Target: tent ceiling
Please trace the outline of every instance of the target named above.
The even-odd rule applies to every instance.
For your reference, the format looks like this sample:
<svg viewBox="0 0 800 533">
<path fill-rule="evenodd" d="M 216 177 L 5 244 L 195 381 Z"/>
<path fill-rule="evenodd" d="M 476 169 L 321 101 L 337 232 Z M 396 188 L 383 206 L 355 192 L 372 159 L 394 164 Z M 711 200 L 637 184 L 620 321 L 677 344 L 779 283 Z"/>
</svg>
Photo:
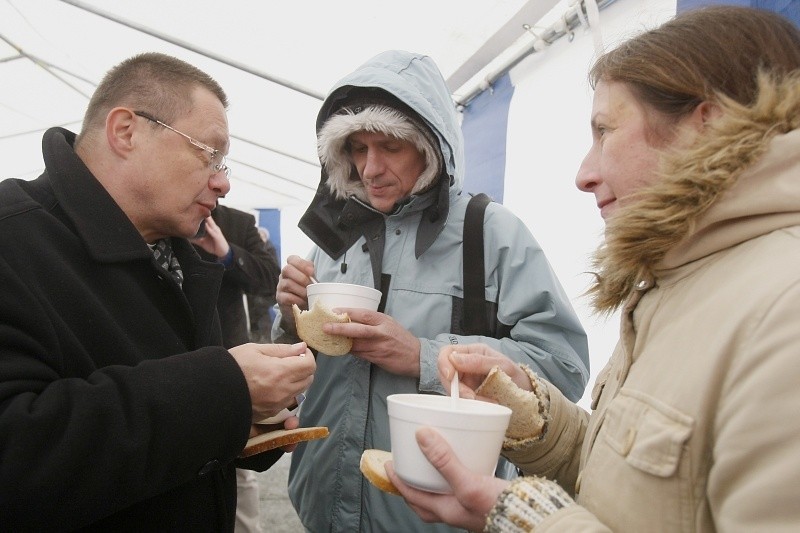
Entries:
<svg viewBox="0 0 800 533">
<path fill-rule="evenodd" d="M 290 2 L 260 2 L 233 0 L 223 3 L 206 0 L 147 0 L 107 2 L 100 0 L 0 0 L 0 146 L 6 162 L 0 176 L 33 178 L 41 172 L 40 135 L 45 128 L 59 124 L 77 132 L 89 96 L 107 68 L 138 52 L 154 50 L 176 55 L 206 70 L 224 86 L 231 102 L 229 117 L 232 140 L 230 157 L 234 186 L 227 203 L 247 208 L 306 204 L 318 182 L 314 129 L 314 122 L 322 94 L 337 80 L 376 53 L 393 47 L 431 54 L 447 77 L 455 96 L 471 90 L 492 62 L 514 43 L 525 38 L 524 23 L 534 27 L 551 8 L 565 4 L 565 0 L 410 0 L 393 4 L 364 0 L 297 0 Z"/>
</svg>

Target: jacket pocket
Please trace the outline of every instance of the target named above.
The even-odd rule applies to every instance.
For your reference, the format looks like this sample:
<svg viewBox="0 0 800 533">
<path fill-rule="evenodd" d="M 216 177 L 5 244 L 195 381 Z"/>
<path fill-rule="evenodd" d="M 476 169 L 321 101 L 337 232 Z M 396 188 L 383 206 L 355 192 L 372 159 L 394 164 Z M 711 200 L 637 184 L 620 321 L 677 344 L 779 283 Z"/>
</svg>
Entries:
<svg viewBox="0 0 800 533">
<path fill-rule="evenodd" d="M 642 531 L 691 531 L 694 502 L 691 475 L 692 466 L 687 447 L 694 423 L 692 418 L 660 400 L 636 391 L 623 388 L 604 410 L 595 439 L 580 476 L 578 502 L 596 514 L 600 520 L 613 530 Z"/>
<path fill-rule="evenodd" d="M 693 419 L 674 408 L 656 399 L 637 391 L 622 389 L 617 397 L 609 406 L 604 425 L 605 438 L 609 446 L 623 457 L 627 463 L 641 471 L 660 477 L 668 477 L 675 474 L 681 457 L 684 445 L 692 433 Z"/>
</svg>

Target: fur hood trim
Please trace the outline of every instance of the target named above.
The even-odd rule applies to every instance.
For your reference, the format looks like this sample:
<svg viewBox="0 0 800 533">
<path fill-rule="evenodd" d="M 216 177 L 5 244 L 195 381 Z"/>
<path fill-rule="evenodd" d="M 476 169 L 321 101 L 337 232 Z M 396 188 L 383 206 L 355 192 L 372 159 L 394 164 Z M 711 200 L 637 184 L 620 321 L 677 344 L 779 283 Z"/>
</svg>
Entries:
<svg viewBox="0 0 800 533">
<path fill-rule="evenodd" d="M 442 166 L 440 152 L 432 135 L 406 115 L 395 109 L 384 105 L 371 105 L 365 107 L 347 108 L 329 118 L 319 131 L 317 145 L 320 160 L 328 174 L 327 186 L 336 199 L 345 199 L 354 196 L 366 202 L 367 198 L 364 186 L 348 153 L 347 145 L 349 136 L 357 132 L 382 133 L 403 140 L 409 141 L 425 156 L 426 166 L 410 194 L 416 194 L 426 190 L 434 183 L 440 172 Z"/>
<path fill-rule="evenodd" d="M 593 286 L 587 291 L 596 312 L 610 314 L 625 302 L 640 282 L 652 287 L 659 269 L 665 267 L 665 258 L 670 257 L 669 266 L 679 266 L 683 258 L 668 254 L 690 239 L 692 235 L 705 226 L 703 217 L 721 196 L 735 184 L 744 172 L 752 168 L 765 153 L 774 137 L 800 128 L 800 72 L 779 79 L 765 74 L 760 75 L 758 96 L 752 105 L 744 106 L 722 96 L 719 102 L 722 112 L 719 118 L 708 123 L 705 129 L 688 148 L 666 152 L 662 155 L 657 180 L 639 192 L 635 200 L 621 208 L 607 221 L 605 243 L 595 252 L 592 263 L 596 277 Z"/>
</svg>

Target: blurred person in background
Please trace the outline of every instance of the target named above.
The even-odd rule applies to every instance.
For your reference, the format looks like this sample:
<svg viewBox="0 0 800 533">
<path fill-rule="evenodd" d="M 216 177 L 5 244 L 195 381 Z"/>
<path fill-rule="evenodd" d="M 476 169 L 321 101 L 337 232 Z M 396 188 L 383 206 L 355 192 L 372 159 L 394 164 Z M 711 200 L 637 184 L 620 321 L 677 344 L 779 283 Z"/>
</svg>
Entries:
<svg viewBox="0 0 800 533">
<path fill-rule="evenodd" d="M 201 230 L 192 241 L 202 259 L 222 264 L 225 268 L 217 301 L 217 307 L 222 330 L 223 346 L 230 348 L 249 342 L 249 322 L 246 309 L 245 293 L 257 291 L 274 294 L 280 269 L 273 247 L 271 255 L 266 249 L 255 223 L 255 215 L 224 205 L 219 204 L 205 220 Z M 259 513 L 260 506 L 258 478 L 253 470 L 237 468 L 237 506 L 235 532 L 240 533 L 261 531 Z"/>
<path fill-rule="evenodd" d="M 276 303 L 276 285 L 258 291 L 246 293 L 247 301 L 251 342 L 267 343 L 272 342 L 271 337 L 272 322 L 274 318 L 275 312 L 274 307 Z M 275 261 L 279 264 L 279 260 L 276 249 L 270 238 L 270 234 L 268 229 L 263 227 L 258 227 L 258 231 L 268 255 L 275 257 Z"/>
</svg>

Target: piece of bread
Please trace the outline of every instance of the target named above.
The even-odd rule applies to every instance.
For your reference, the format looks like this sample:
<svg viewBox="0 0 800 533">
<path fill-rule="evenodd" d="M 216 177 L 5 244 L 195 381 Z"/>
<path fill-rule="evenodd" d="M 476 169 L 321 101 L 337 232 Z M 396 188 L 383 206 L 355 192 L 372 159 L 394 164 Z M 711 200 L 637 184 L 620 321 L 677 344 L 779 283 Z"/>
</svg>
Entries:
<svg viewBox="0 0 800 533">
<path fill-rule="evenodd" d="M 483 382 L 474 392 L 478 395 L 487 397 L 512 410 L 512 414 L 506 434 L 506 438 L 515 439 L 538 438 L 542 433 L 547 423 L 547 413 L 545 407 L 537 394 L 518 387 L 508 375 L 497 366 L 494 366 Z"/>
<path fill-rule="evenodd" d="M 324 438 L 329 435 L 329 431 L 327 427 L 301 427 L 294 429 L 280 429 L 267 432 L 251 438 L 247 442 L 245 447 L 240 456 L 244 458 L 281 447 L 306 441 Z"/>
<path fill-rule="evenodd" d="M 391 494 L 400 495 L 400 493 L 387 476 L 384 465 L 388 461 L 392 459 L 392 455 L 390 452 L 376 449 L 366 449 L 362 454 L 360 461 L 360 470 L 365 477 L 375 486 L 381 490 Z"/>
<path fill-rule="evenodd" d="M 327 334 L 323 332 L 322 325 L 327 322 L 350 323 L 350 318 L 346 313 L 338 314 L 333 312 L 318 300 L 309 311 L 302 311 L 295 303 L 292 308 L 298 336 L 312 348 L 329 356 L 338 356 L 348 354 L 352 347 L 352 339 L 348 337 Z"/>
</svg>

